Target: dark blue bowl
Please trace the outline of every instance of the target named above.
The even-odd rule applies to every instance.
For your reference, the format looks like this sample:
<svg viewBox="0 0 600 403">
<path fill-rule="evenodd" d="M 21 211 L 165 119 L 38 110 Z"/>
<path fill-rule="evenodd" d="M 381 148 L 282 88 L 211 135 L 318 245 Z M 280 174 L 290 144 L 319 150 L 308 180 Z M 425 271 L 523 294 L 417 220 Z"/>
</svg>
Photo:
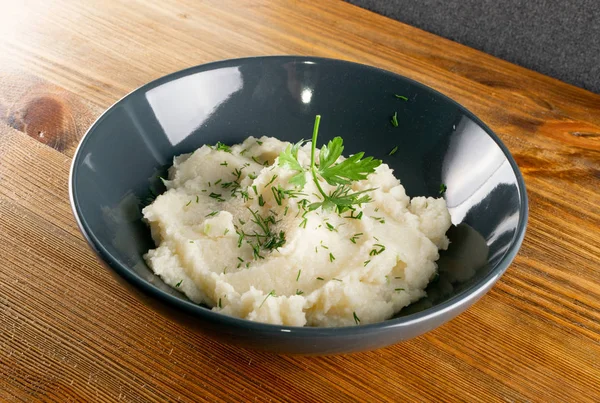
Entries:
<svg viewBox="0 0 600 403">
<path fill-rule="evenodd" d="M 329 354 L 375 349 L 417 336 L 445 323 L 466 309 L 491 288 L 513 260 L 524 237 L 528 211 L 524 182 L 515 162 L 497 136 L 474 115 L 447 97 L 410 79 L 373 67 L 336 60 L 308 57 L 286 56 L 228 60 L 195 67 L 158 79 L 134 91 L 109 108 L 92 126 L 82 140 L 73 160 L 70 177 L 71 204 L 81 230 L 93 249 L 118 278 L 146 302 L 169 317 L 224 342 L 282 353 Z M 218 141 L 230 144 L 241 142 L 245 137 L 266 135 L 293 142 L 310 137 L 315 114 L 323 115 L 319 139 L 324 142 L 338 135 L 345 139 L 346 155 L 361 151 L 382 159 L 394 169 L 410 196 L 438 196 L 441 183 L 448 187 L 445 195 L 454 225 L 447 233 L 452 242 L 450 249 L 441 253 L 439 278 L 427 288 L 428 297 L 404 309 L 395 317 L 380 323 L 340 328 L 302 328 L 262 324 L 226 316 L 190 302 L 185 296 L 163 283 L 147 266 L 141 256 L 153 245 L 149 230 L 141 220 L 141 210 L 150 196 L 164 190 L 158 179 L 172 162 L 172 157 Z M 391 125 L 390 118 L 397 111 L 398 127 Z M 397 145 L 399 150 L 392 156 L 387 155 Z"/>
</svg>

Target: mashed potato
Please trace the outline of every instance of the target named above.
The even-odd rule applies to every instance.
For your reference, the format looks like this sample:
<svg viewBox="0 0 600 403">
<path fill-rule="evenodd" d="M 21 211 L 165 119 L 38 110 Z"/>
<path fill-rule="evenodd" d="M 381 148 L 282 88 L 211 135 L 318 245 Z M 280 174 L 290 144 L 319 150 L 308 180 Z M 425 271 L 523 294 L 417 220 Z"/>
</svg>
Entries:
<svg viewBox="0 0 600 403">
<path fill-rule="evenodd" d="M 390 168 L 382 163 L 367 179 L 351 183 L 352 191 L 368 190 L 372 201 L 342 214 L 321 209 L 309 211 L 306 206 L 319 201 L 319 191 L 308 172 L 306 185 L 300 190 L 288 182 L 297 172 L 278 163 L 278 156 L 289 144 L 267 136 L 259 139 L 251 137 L 239 145 L 214 147 L 204 146 L 192 153 L 176 157 L 165 184 L 168 190 L 143 210 L 144 219 L 149 223 L 156 246 L 145 255 L 146 262 L 165 282 L 186 294 L 192 301 L 205 304 L 224 314 L 261 322 L 292 326 L 344 326 L 382 321 L 425 295 L 424 289 L 437 272 L 438 249 L 446 249 L 449 242 L 445 234 L 452 223 L 444 199 L 417 197 L 410 199 Z M 310 142 L 299 149 L 297 160 L 305 167 L 310 165 Z M 336 188 L 322 181 L 322 189 L 329 192 Z"/>
</svg>

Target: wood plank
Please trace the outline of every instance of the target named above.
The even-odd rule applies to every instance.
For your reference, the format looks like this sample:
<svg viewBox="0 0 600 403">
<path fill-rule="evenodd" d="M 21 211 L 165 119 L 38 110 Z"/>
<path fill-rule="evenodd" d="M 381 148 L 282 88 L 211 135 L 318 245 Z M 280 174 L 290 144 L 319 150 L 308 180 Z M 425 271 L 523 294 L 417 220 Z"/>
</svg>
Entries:
<svg viewBox="0 0 600 403">
<path fill-rule="evenodd" d="M 600 270 L 600 96 L 565 84 L 339 1 L 142 1 L 75 2 L 52 0 L 38 3 L 14 2 L 0 14 L 0 262 L 0 400 L 51 401 L 415 401 L 600 401 Z M 511 150 L 524 174 L 530 199 L 530 224 L 520 255 L 492 291 L 457 319 L 421 337 L 377 351 L 335 357 L 287 357 L 240 349 L 213 341 L 167 320 L 140 303 L 113 279 L 89 250 L 77 228 L 68 203 L 68 172 L 73 149 L 89 125 L 104 109 L 137 86 L 182 68 L 219 59 L 266 54 L 305 54 L 339 58 L 378 66 L 424 82 L 468 107 L 496 131 Z"/>
</svg>

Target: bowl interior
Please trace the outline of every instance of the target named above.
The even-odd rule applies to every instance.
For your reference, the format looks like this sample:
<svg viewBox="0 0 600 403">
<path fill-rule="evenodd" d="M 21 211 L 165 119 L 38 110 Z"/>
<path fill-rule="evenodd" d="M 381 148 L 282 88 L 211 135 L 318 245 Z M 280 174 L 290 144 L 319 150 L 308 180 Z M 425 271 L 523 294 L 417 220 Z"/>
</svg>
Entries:
<svg viewBox="0 0 600 403">
<path fill-rule="evenodd" d="M 398 316 L 412 315 L 463 295 L 476 285 L 502 274 L 516 253 L 524 232 L 527 205 L 523 182 L 514 162 L 496 136 L 472 114 L 448 98 L 414 81 L 371 67 L 341 61 L 303 57 L 267 57 L 224 61 L 196 67 L 164 77 L 133 92 L 109 109 L 91 128 L 79 147 L 72 166 L 71 194 L 75 212 L 84 233 L 94 248 L 119 273 L 133 274 L 133 281 L 148 283 L 168 294 L 186 301 L 185 296 L 163 283 L 146 265 L 142 256 L 153 245 L 148 228 L 141 221 L 141 211 L 153 194 L 164 190 L 159 178 L 171 164 L 173 156 L 219 141 L 229 144 L 241 142 L 248 136 L 272 136 L 292 142 L 310 138 L 315 114 L 321 114 L 320 143 L 339 135 L 345 139 L 345 156 L 361 151 L 381 159 L 392 167 L 410 196 L 439 196 L 440 184 L 448 186 L 445 195 L 454 226 L 448 234 L 452 242 L 450 249 L 442 253 L 439 261 L 440 277 L 428 287 L 428 297 L 403 310 Z M 389 120 L 397 112 L 398 127 L 394 127 Z M 397 145 L 398 151 L 390 157 L 389 152 Z"/>
</svg>

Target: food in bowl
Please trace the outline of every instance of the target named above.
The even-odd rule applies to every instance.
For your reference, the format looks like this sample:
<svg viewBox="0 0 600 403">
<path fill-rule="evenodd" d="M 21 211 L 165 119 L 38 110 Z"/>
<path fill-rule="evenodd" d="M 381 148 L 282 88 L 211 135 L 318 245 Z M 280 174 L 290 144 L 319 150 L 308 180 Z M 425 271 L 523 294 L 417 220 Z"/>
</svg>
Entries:
<svg viewBox="0 0 600 403">
<path fill-rule="evenodd" d="M 190 300 L 210 306 L 214 310 L 228 315 L 271 324 L 331 327 L 379 322 L 391 317 L 403 308 L 424 296 L 426 286 L 437 274 L 438 249 L 447 249 L 449 241 L 445 234 L 452 223 L 444 198 L 409 197 L 387 164 L 359 153 L 344 159 L 342 138 L 337 137 L 319 150 L 316 146 L 320 116 L 316 117 L 312 142 L 287 143 L 271 137 L 249 138 L 237 145 L 203 146 L 192 153 L 176 156 L 165 183 L 167 190 L 143 209 L 144 220 L 149 224 L 156 247 L 145 255 L 148 266 L 168 284 L 186 294 Z"/>
</svg>

